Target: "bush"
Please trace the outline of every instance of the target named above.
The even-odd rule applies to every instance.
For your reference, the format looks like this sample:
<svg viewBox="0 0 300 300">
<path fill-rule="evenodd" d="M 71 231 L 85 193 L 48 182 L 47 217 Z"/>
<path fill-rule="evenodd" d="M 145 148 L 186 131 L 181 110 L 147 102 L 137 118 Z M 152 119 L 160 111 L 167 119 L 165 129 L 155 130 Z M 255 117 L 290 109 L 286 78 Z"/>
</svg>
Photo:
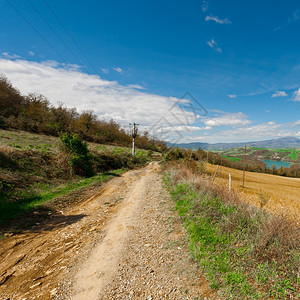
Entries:
<svg viewBox="0 0 300 300">
<path fill-rule="evenodd" d="M 62 144 L 62 149 L 69 157 L 69 164 L 71 165 L 72 171 L 75 174 L 83 176 L 90 177 L 94 175 L 94 173 L 91 161 L 91 156 L 89 155 L 89 151 L 87 147 L 87 143 L 82 141 L 76 134 L 72 135 L 68 133 L 63 133 L 60 137 Z"/>
<path fill-rule="evenodd" d="M 165 161 L 176 160 L 180 159 L 184 157 L 181 151 L 178 148 L 174 149 L 176 150 L 172 149 L 166 153 L 166 154 L 164 158 Z"/>
</svg>

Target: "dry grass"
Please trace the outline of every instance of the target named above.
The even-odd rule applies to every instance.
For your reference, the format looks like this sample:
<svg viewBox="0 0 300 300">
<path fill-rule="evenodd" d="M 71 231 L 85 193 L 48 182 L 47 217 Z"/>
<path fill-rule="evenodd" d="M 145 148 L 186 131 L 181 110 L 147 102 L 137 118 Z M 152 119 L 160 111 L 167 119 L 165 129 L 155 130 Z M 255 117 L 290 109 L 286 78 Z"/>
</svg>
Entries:
<svg viewBox="0 0 300 300">
<path fill-rule="evenodd" d="M 270 214 L 259 208 L 269 206 L 274 195 L 260 186 L 256 191 L 256 196 L 261 198 L 255 202 L 256 206 L 246 203 L 246 193 L 241 193 L 242 176 L 239 185 L 230 193 L 225 185 L 224 178 L 218 178 L 213 185 L 207 180 L 207 175 L 197 171 L 196 163 L 188 161 L 178 161 L 176 162 L 168 162 L 166 168 L 168 174 L 166 178 L 172 198 L 175 202 L 175 206 L 187 228 L 190 244 L 190 248 L 195 258 L 201 265 L 211 283 L 212 287 L 219 289 L 224 299 L 295 299 L 300 297 L 299 283 L 300 269 L 299 251 L 300 233 L 299 227 L 282 215 Z M 230 169 L 223 169 L 222 173 L 226 175 L 226 171 L 237 171 Z M 249 173 L 252 175 L 260 175 L 270 177 L 270 175 Z M 209 166 L 211 174 L 214 166 Z M 243 196 L 244 201 L 240 201 L 239 196 Z M 271 175 L 276 179 L 282 179 Z"/>
<path fill-rule="evenodd" d="M 218 185 L 228 187 L 229 172 L 232 177 L 232 187 L 233 191 L 237 192 L 242 200 L 258 207 L 262 207 L 268 211 L 281 216 L 285 214 L 288 218 L 296 221 L 299 226 L 300 222 L 300 178 L 292 178 L 259 173 L 246 172 L 245 179 L 245 188 L 242 187 L 243 179 L 243 173 L 242 171 L 225 167 L 222 167 L 221 173 L 219 168 L 218 176 L 216 177 L 215 182 Z M 217 166 L 208 164 L 207 169 L 212 175 L 215 171 Z"/>
</svg>

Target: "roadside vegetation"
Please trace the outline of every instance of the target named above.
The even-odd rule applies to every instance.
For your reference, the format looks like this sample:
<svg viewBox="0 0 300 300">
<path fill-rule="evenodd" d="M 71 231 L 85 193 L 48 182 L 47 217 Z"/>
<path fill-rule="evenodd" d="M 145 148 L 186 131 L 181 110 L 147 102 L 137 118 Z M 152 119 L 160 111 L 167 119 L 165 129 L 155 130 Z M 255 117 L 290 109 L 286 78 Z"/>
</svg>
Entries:
<svg viewBox="0 0 300 300">
<path fill-rule="evenodd" d="M 96 115 L 90 110 L 79 113 L 75 108 L 68 108 L 61 104 L 55 108 L 45 96 L 38 94 L 22 95 L 9 81 L 5 76 L 0 74 L 0 226 L 7 229 L 13 221 L 24 219 L 25 214 L 30 215 L 35 214 L 42 203 L 67 195 L 82 189 L 86 186 L 100 183 L 129 169 L 144 165 L 167 148 L 165 143 L 149 137 L 148 131 L 139 133 L 135 141 L 137 149 L 136 156 L 132 156 L 130 147 L 132 142 L 131 132 L 125 130 L 113 120 L 108 121 L 98 120 Z"/>
<path fill-rule="evenodd" d="M 202 161 L 197 161 L 191 157 L 183 157 L 182 153 L 174 151 L 172 155 L 168 154 L 164 167 L 165 181 L 180 217 L 187 230 L 190 250 L 195 260 L 200 264 L 205 276 L 209 281 L 212 288 L 217 290 L 222 299 L 300 299 L 300 234 L 299 227 L 285 218 L 272 215 L 261 209 L 247 204 L 239 199 L 239 195 L 215 184 L 211 184 Z M 264 201 L 268 195 L 262 191 L 261 208 L 265 205 Z"/>
<path fill-rule="evenodd" d="M 0 130 L 1 141 L 0 146 L 0 226 L 3 230 L 21 216 L 34 214 L 41 204 L 54 199 L 64 197 L 73 193 L 93 184 L 98 184 L 120 174 L 125 171 L 145 164 L 153 159 L 153 151 L 138 149 L 136 156 L 132 156 L 130 148 L 83 142 L 76 134 L 63 133 L 60 137 L 53 137 L 40 134 L 33 134 L 22 131 Z M 66 201 L 69 205 L 72 201 Z"/>
</svg>

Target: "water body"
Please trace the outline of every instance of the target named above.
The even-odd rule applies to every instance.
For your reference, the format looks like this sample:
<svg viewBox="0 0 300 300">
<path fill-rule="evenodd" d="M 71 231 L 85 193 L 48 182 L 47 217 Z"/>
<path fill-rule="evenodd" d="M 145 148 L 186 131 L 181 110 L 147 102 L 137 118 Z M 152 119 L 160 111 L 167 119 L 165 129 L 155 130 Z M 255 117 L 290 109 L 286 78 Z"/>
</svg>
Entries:
<svg viewBox="0 0 300 300">
<path fill-rule="evenodd" d="M 292 163 L 288 162 L 281 161 L 265 160 L 261 160 L 266 163 L 268 168 L 272 168 L 273 165 L 275 165 L 277 170 L 278 169 L 281 167 L 285 167 L 284 168 L 286 167 L 289 168 Z"/>
</svg>

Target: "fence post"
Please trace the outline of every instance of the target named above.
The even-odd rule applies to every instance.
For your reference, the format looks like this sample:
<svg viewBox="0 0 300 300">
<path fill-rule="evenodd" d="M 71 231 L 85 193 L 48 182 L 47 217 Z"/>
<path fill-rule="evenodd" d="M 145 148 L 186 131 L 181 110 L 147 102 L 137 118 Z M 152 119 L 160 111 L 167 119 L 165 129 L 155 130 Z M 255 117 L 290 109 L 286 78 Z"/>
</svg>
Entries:
<svg viewBox="0 0 300 300">
<path fill-rule="evenodd" d="M 211 183 L 212 185 L 214 181 L 219 168 L 219 165 L 218 165 L 215 172 L 211 181 Z"/>
</svg>

